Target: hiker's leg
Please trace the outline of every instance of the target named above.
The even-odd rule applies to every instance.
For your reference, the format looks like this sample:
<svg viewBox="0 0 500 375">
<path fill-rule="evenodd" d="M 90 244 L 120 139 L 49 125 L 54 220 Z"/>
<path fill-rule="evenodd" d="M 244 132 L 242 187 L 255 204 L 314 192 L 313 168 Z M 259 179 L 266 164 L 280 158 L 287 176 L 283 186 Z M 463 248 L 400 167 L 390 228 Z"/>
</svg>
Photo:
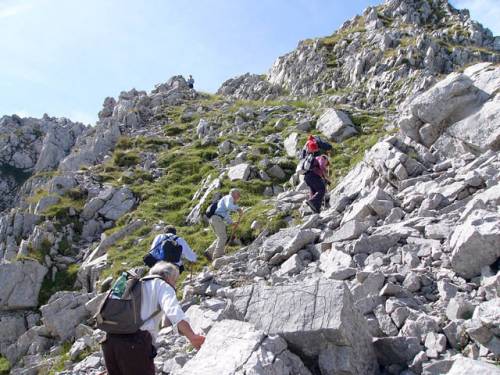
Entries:
<svg viewBox="0 0 500 375">
<path fill-rule="evenodd" d="M 224 249 L 226 245 L 227 239 L 227 235 L 226 226 L 222 218 L 214 215 L 212 223 L 213 223 L 213 227 L 217 237 L 217 242 L 215 248 L 213 252 L 213 259 L 215 259 L 224 256 Z"/>
<path fill-rule="evenodd" d="M 311 172 L 309 172 L 304 175 L 304 180 L 309 188 L 310 190 L 309 195 L 309 199 L 313 199 L 311 198 L 316 194 L 315 185 L 315 180 L 314 178 L 315 174 Z"/>
<path fill-rule="evenodd" d="M 314 180 L 314 189 L 316 192 L 312 198 L 311 197 L 310 201 L 316 208 L 318 212 L 321 210 L 321 206 L 323 203 L 323 199 L 325 196 L 326 191 L 326 187 L 325 183 L 322 178 L 317 175 L 316 174 L 316 178 Z"/>
<path fill-rule="evenodd" d="M 318 193 L 318 180 L 319 176 L 312 172 L 309 172 L 305 174 L 304 179 L 310 190 L 310 194 L 308 199 L 306 203 L 310 206 L 313 211 L 319 211 L 317 204 L 315 202 L 315 198 Z"/>
<path fill-rule="evenodd" d="M 121 375 L 120 369 L 115 354 L 114 348 L 115 344 L 112 338 L 109 334 L 107 338 L 102 344 L 102 350 L 104 358 L 106 368 L 108 375 Z"/>
<path fill-rule="evenodd" d="M 140 331 L 131 335 L 122 335 L 127 337 L 114 338 L 113 343 L 115 351 L 114 352 L 119 369 L 118 375 L 135 375 L 139 374 L 150 375 L 154 375 L 155 371 L 153 351 L 152 340 L 151 334 L 146 331 Z"/>
</svg>

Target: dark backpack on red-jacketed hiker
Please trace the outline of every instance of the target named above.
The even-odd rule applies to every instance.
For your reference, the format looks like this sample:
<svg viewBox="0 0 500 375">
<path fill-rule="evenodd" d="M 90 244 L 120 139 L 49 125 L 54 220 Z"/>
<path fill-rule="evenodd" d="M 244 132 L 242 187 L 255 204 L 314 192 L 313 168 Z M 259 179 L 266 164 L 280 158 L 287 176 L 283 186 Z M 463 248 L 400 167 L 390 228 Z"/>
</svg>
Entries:
<svg viewBox="0 0 500 375">
<path fill-rule="evenodd" d="M 145 322 L 161 312 L 160 308 L 152 314 L 146 319 L 141 319 L 142 291 L 142 283 L 148 280 L 157 279 L 163 279 L 157 275 L 140 278 L 134 271 L 127 271 L 127 284 L 123 295 L 120 297 L 113 295 L 113 289 L 109 290 L 98 307 L 96 315 L 94 316 L 95 322 L 95 327 L 111 334 L 131 334 L 136 333 Z"/>
<path fill-rule="evenodd" d="M 164 235 L 165 237 L 156 247 L 149 251 L 149 253 L 144 256 L 143 260 L 146 265 L 151 268 L 159 261 L 164 261 L 176 264 L 181 261 L 182 251 L 182 246 L 177 243 L 177 236 L 170 233 Z"/>
</svg>

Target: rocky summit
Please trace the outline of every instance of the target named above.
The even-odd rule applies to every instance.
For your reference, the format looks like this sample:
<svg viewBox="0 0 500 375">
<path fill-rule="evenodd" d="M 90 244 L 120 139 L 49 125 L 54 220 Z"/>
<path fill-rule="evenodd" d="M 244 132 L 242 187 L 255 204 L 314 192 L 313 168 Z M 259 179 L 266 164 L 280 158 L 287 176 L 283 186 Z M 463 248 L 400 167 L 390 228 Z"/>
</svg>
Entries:
<svg viewBox="0 0 500 375">
<path fill-rule="evenodd" d="M 99 344 L 104 332 L 94 329 L 92 318 L 101 296 L 122 271 L 140 266 L 154 236 L 172 223 L 200 257 L 180 278 L 178 294 L 195 331 L 208 336 L 200 351 L 194 352 L 185 338 L 164 329 L 158 338 L 155 365 L 158 374 L 381 375 L 500 374 L 500 39 L 471 19 L 467 10 L 456 10 L 445 0 L 389 0 L 346 22 L 330 36 L 300 42 L 297 49 L 277 59 L 266 75 L 247 74 L 225 81 L 215 95 L 195 91 L 178 75 L 148 92 L 133 89 L 105 99 L 94 127 L 45 115 L 42 119 L 3 116 L 0 124 L 0 372 L 15 374 L 102 374 L 105 370 Z M 305 203 L 309 190 L 295 170 L 300 149 L 312 132 L 334 143 L 327 208 L 317 215 Z M 235 187 L 241 191 L 244 216 L 224 256 L 209 264 L 201 255 L 215 238 L 203 215 L 215 197 Z"/>
</svg>

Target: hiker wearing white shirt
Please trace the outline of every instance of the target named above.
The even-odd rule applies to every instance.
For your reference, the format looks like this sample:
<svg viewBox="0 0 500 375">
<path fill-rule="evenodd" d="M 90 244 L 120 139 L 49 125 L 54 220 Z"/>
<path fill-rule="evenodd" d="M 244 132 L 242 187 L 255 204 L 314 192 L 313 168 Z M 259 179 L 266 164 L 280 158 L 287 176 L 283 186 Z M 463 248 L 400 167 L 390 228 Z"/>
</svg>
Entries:
<svg viewBox="0 0 500 375">
<path fill-rule="evenodd" d="M 175 240 L 182 248 L 182 252 L 181 257 L 186 259 L 190 262 L 197 262 L 197 256 L 187 243 L 183 238 L 176 235 L 177 232 L 175 226 L 168 225 L 165 229 L 165 233 L 157 235 L 154 239 L 151 246 L 150 251 L 154 249 L 155 247 L 159 246 L 161 242 L 165 240 L 166 236 L 173 235 L 175 236 Z M 174 263 L 178 266 L 180 273 L 184 272 L 184 267 L 182 259 L 180 259 L 179 262 Z"/>
<path fill-rule="evenodd" d="M 156 354 L 154 343 L 158 334 L 163 314 L 169 320 L 175 332 L 185 336 L 198 351 L 205 341 L 205 337 L 194 333 L 176 297 L 175 285 L 179 275 L 179 270 L 175 265 L 160 260 L 150 270 L 149 275 L 161 277 L 142 280 L 141 317 L 145 321 L 138 332 L 131 334 L 108 334 L 102 345 L 106 367 L 109 375 L 155 375 L 154 358 Z M 160 308 L 162 313 L 155 314 Z"/>
</svg>

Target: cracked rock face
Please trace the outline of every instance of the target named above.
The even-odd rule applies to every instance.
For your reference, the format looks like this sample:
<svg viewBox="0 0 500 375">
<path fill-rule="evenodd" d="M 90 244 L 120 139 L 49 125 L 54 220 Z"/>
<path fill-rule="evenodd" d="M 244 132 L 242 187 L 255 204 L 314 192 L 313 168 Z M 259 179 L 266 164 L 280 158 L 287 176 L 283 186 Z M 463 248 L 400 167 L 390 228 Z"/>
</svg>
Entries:
<svg viewBox="0 0 500 375">
<path fill-rule="evenodd" d="M 269 335 L 260 330 L 256 330 L 251 324 L 232 320 L 225 320 L 214 325 L 207 337 L 202 349 L 180 370 L 173 373 L 177 375 L 193 375 L 197 374 L 218 375 L 241 375 L 245 374 L 276 375 L 298 374 L 307 375 L 311 374 L 298 357 L 287 349 L 287 342 L 278 336 Z"/>
<path fill-rule="evenodd" d="M 237 316 L 254 324 L 256 328 L 270 334 L 278 334 L 287 340 L 292 350 L 311 360 L 319 361 L 319 365 L 327 369 L 324 374 L 335 374 L 343 372 L 351 374 L 375 374 L 377 366 L 370 335 L 366 321 L 354 307 L 352 297 L 345 283 L 320 279 L 303 283 L 271 287 L 257 285 L 236 290 L 232 298 Z M 342 357 L 342 361 L 333 363 L 331 358 Z"/>
</svg>

